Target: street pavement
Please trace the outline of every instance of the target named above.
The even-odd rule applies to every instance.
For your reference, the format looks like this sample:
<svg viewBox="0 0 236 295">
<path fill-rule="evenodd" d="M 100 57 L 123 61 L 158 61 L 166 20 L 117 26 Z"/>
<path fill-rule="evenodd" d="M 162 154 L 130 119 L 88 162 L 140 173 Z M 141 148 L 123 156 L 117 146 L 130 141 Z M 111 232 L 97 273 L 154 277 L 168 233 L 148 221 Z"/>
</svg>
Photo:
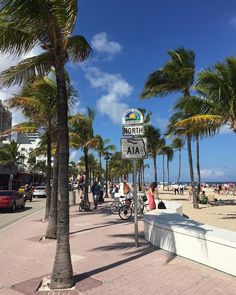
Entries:
<svg viewBox="0 0 236 295">
<path fill-rule="evenodd" d="M 33 214 L 39 210 L 43 208 L 45 208 L 45 202 L 46 198 L 33 198 L 32 202 L 28 201 L 27 201 L 24 209 L 17 208 L 16 212 L 14 212 L 14 213 L 9 210 L 4 209 L 0 209 L 0 230 L 22 219 L 23 218 L 27 217 L 29 215 Z"/>
<path fill-rule="evenodd" d="M 41 221 L 44 215 L 43 209 L 10 227 L 3 229 L 0 233 L 0 295 L 18 295 L 22 294 L 31 295 L 35 294 L 48 295 L 73 295 L 77 294 L 100 295 L 120 295 L 125 294 L 134 295 L 166 295 L 189 295 L 199 294 L 210 295 L 236 295 L 236 279 L 226 274 L 169 253 L 154 247 L 145 241 L 143 237 L 143 220 L 139 219 L 140 245 L 137 249 L 134 245 L 133 222 L 122 222 L 117 215 L 111 215 L 109 208 L 109 200 L 96 209 L 90 212 L 78 212 L 78 205 L 70 206 L 70 239 L 71 251 L 74 274 L 75 288 L 68 291 L 37 291 L 42 278 L 51 274 L 55 252 L 56 241 L 42 239 L 46 231 L 47 223 Z"/>
</svg>

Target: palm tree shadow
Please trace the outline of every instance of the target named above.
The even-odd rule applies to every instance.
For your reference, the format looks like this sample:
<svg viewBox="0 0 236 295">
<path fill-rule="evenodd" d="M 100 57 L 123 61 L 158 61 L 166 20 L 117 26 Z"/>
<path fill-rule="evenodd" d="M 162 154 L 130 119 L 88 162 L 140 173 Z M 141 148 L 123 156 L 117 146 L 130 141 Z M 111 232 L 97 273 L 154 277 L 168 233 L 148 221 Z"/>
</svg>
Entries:
<svg viewBox="0 0 236 295">
<path fill-rule="evenodd" d="M 143 257 L 144 256 L 149 254 L 158 249 L 152 246 L 151 246 L 146 242 L 140 242 L 140 247 L 131 252 L 130 252 L 125 255 L 129 255 L 129 257 L 123 259 L 96 269 L 80 274 L 74 276 L 74 282 L 77 283 L 88 278 L 97 274 L 114 268 L 119 266 L 130 262 Z M 120 249 L 121 250 L 133 249 L 134 247 L 134 242 L 118 242 L 120 243 L 116 243 L 109 245 L 92 249 L 89 251 L 108 251 Z"/>
<path fill-rule="evenodd" d="M 99 228 L 102 228 L 110 226 L 118 225 L 122 223 L 123 225 L 124 223 L 124 221 L 111 221 L 104 223 L 100 224 L 96 224 L 94 227 L 86 228 L 81 230 L 70 232 L 70 236 L 71 235 L 78 233 L 84 232 L 86 231 L 95 230 Z"/>
</svg>

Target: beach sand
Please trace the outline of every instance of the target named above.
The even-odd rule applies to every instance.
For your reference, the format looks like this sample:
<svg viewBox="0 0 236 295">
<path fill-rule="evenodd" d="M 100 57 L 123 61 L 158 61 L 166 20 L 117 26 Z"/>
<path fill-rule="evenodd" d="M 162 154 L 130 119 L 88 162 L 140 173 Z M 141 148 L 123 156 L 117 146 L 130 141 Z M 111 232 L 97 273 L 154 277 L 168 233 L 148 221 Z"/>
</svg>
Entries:
<svg viewBox="0 0 236 295">
<path fill-rule="evenodd" d="M 183 214 L 190 218 L 199 222 L 226 229 L 233 231 L 236 231 L 236 197 L 231 195 L 227 196 L 220 196 L 216 193 L 215 193 L 210 189 L 206 189 L 206 196 L 215 196 L 219 200 L 220 198 L 223 202 L 223 204 L 218 206 L 208 204 L 206 205 L 199 204 L 200 209 L 194 209 L 192 202 L 188 200 L 189 196 L 188 191 L 184 190 L 184 195 L 175 195 L 173 191 L 167 191 L 159 190 L 159 198 L 163 200 L 174 200 L 181 203 L 183 206 Z M 233 201 L 235 204 L 232 205 Z"/>
</svg>

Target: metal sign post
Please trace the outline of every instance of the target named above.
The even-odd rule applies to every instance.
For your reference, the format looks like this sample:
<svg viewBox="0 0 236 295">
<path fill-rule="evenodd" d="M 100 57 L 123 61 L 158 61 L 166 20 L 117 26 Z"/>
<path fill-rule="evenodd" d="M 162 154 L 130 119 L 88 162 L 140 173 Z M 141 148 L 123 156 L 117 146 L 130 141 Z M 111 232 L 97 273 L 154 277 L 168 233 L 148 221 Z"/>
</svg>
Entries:
<svg viewBox="0 0 236 295">
<path fill-rule="evenodd" d="M 138 137 L 141 135 L 144 135 L 144 128 L 142 124 L 144 123 L 143 114 L 139 110 L 135 109 L 130 109 L 125 112 L 122 118 L 122 122 L 123 126 L 122 130 L 123 136 L 127 136 L 129 138 L 121 138 L 121 150 L 122 158 L 128 159 L 132 159 L 133 165 L 133 186 L 134 208 L 134 226 L 135 242 L 135 246 L 138 247 L 139 245 L 138 238 L 138 208 L 137 185 L 137 176 L 136 163 L 136 159 L 142 159 L 147 158 L 147 139 Z"/>
<path fill-rule="evenodd" d="M 134 158 L 133 163 L 133 188 L 134 206 L 134 224 L 135 242 L 135 246 L 137 247 L 139 246 L 138 235 L 138 208 L 137 191 L 137 176 L 136 165 L 136 161 Z"/>
</svg>

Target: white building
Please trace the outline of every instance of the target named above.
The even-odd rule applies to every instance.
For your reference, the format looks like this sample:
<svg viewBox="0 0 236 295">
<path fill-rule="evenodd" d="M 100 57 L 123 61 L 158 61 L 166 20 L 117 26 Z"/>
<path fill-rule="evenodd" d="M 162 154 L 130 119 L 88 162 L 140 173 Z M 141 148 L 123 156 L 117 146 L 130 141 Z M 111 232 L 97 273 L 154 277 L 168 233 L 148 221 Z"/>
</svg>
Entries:
<svg viewBox="0 0 236 295">
<path fill-rule="evenodd" d="M 28 160 L 31 152 L 36 148 L 39 146 L 40 139 L 39 137 L 39 133 L 29 133 L 27 134 L 18 134 L 17 139 L 17 143 L 19 144 L 19 148 L 20 154 L 24 156 L 25 157 L 23 161 L 22 159 L 22 163 L 21 170 L 29 170 Z M 46 155 L 37 156 L 36 158 L 36 162 L 41 161 L 45 161 L 47 160 Z"/>
</svg>

